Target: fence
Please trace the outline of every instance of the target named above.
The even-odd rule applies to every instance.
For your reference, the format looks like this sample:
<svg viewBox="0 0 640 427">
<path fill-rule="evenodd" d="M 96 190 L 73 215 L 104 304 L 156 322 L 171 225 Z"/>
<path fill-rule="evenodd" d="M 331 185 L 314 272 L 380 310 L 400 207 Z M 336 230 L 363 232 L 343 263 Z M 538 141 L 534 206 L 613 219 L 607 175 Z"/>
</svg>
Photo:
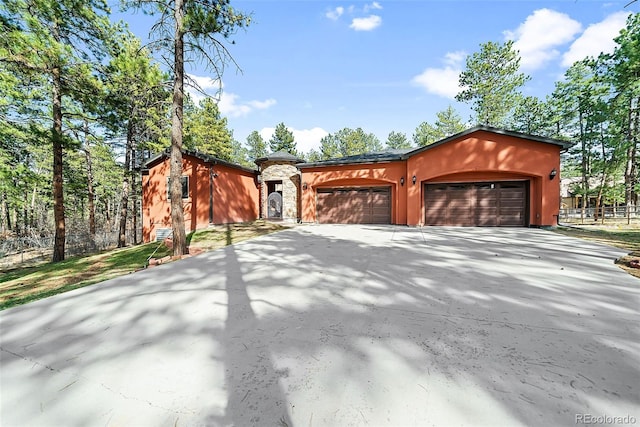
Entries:
<svg viewBox="0 0 640 427">
<path fill-rule="evenodd" d="M 9 268 L 28 265 L 44 261 L 51 260 L 53 252 L 54 237 L 29 236 L 0 240 L 0 268 L 4 269 Z M 94 237 L 87 233 L 79 233 L 66 236 L 65 251 L 66 256 L 84 255 L 112 248 L 117 247 L 118 236 L 118 232 L 104 232 L 102 233 L 96 233 Z M 127 237 L 128 243 L 132 243 L 130 238 L 130 234 L 128 229 Z"/>
<path fill-rule="evenodd" d="M 559 215 L 559 223 L 585 224 L 597 222 L 603 224 L 640 224 L 640 209 L 636 206 L 610 206 L 610 207 L 566 209 L 561 209 Z"/>
</svg>

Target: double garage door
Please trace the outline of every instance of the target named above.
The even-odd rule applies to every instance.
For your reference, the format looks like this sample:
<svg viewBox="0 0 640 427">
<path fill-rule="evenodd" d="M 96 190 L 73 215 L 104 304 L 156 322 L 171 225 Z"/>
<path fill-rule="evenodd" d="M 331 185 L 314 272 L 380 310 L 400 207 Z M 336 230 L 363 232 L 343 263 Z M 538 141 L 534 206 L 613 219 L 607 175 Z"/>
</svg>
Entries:
<svg viewBox="0 0 640 427">
<path fill-rule="evenodd" d="M 425 189 L 425 225 L 480 226 L 527 226 L 527 182 L 497 182 L 483 183 L 458 183 L 426 184 Z"/>
<path fill-rule="evenodd" d="M 391 196 L 390 187 L 356 187 L 354 188 L 335 188 L 317 189 L 317 196 L 316 215 L 318 223 L 374 224 L 391 224 Z"/>
<path fill-rule="evenodd" d="M 527 211 L 528 189 L 527 182 L 481 182 L 477 183 L 449 183 L 425 185 L 425 225 L 478 226 L 526 226 L 528 222 Z M 356 187 L 317 189 L 316 219 L 320 223 L 383 224 L 391 224 L 391 194 L 390 187 Z"/>
</svg>

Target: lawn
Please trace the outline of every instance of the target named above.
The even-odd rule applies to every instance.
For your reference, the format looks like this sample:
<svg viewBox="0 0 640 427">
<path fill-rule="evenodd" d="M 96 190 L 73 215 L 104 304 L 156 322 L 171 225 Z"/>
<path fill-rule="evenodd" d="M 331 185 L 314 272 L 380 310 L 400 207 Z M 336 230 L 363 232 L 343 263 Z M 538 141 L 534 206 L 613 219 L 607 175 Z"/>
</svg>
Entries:
<svg viewBox="0 0 640 427">
<path fill-rule="evenodd" d="M 70 258 L 58 263 L 48 263 L 27 267 L 0 270 L 0 310 L 100 282 L 146 268 L 149 257 L 160 258 L 170 255 L 170 251 L 162 244 L 156 242 L 147 244 L 107 251 L 87 256 Z M 207 251 L 212 250 L 255 237 L 284 229 L 281 225 L 260 221 L 252 223 L 216 226 L 189 234 L 190 247 L 197 247 Z"/>
<path fill-rule="evenodd" d="M 629 267 L 629 261 L 640 259 L 640 229 L 635 226 L 614 226 L 610 227 L 602 226 L 570 227 L 561 226 L 554 229 L 555 232 L 565 235 L 579 238 L 605 244 L 623 249 L 629 252 L 629 255 L 621 258 L 617 263 L 619 266 L 633 276 L 640 278 L 640 269 Z"/>
</svg>

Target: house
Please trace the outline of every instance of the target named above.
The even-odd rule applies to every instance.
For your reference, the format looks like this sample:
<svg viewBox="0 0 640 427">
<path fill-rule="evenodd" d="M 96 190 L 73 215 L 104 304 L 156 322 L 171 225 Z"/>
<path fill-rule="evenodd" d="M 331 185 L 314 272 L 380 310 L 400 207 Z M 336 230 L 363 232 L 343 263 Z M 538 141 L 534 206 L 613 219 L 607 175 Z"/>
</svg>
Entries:
<svg viewBox="0 0 640 427">
<path fill-rule="evenodd" d="M 186 176 L 192 191 L 185 200 L 185 210 L 191 219 L 187 226 L 196 229 L 212 223 L 247 221 L 259 218 L 310 223 L 378 223 L 382 224 L 476 226 L 556 226 L 560 207 L 560 153 L 571 146 L 568 142 L 483 126 L 477 126 L 425 147 L 365 154 L 309 163 L 287 153 L 275 153 L 255 161 L 259 170 L 252 170 L 229 164 L 201 154 L 186 153 L 184 163 Z M 166 154 L 147 161 L 148 172 L 143 183 L 144 233 L 146 242 L 156 236 L 153 229 L 169 227 L 170 219 L 166 188 L 169 167 Z M 218 177 L 212 180 L 210 170 L 214 170 Z"/>
<path fill-rule="evenodd" d="M 575 176 L 573 177 L 563 177 L 561 181 L 561 208 L 571 210 L 583 208 L 583 199 L 582 190 L 583 180 L 581 176 Z M 588 200 L 584 208 L 595 208 L 598 204 L 598 195 L 601 185 L 603 185 L 602 178 L 602 174 L 589 177 L 588 182 L 589 191 L 587 196 Z M 618 202 L 608 199 L 606 193 L 613 188 L 617 186 L 624 187 L 624 177 L 607 176 L 604 183 L 605 193 L 603 198 L 600 202 L 600 206 L 619 206 Z"/>
<path fill-rule="evenodd" d="M 183 175 L 182 196 L 186 231 L 205 228 L 212 224 L 247 222 L 255 220 L 259 214 L 259 191 L 258 174 L 256 170 L 233 164 L 202 153 L 191 151 L 183 151 Z M 170 171 L 169 152 L 168 150 L 146 161 L 142 176 L 142 225 L 144 242 L 164 239 L 171 231 L 171 223 L 169 187 L 169 177 Z"/>
</svg>

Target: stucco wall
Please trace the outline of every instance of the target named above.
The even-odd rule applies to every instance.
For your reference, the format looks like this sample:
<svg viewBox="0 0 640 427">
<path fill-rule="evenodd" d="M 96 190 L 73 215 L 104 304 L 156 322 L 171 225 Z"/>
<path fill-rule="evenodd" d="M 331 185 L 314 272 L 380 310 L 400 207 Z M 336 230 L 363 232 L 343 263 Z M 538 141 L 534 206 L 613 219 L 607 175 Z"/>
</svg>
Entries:
<svg viewBox="0 0 640 427">
<path fill-rule="evenodd" d="M 253 221 L 257 219 L 259 214 L 259 189 L 255 175 L 245 171 L 221 165 L 216 165 L 212 167 L 218 177 L 214 178 L 214 192 L 213 201 L 214 223 L 219 224 Z"/>
<path fill-rule="evenodd" d="M 411 157 L 407 162 L 407 173 L 411 178 L 414 174 L 418 183 L 407 188 L 408 212 L 407 225 L 422 225 L 424 220 L 424 182 L 445 182 L 524 179 L 530 179 L 530 224 L 539 226 L 556 225 L 559 208 L 560 181 L 559 175 L 553 180 L 549 180 L 549 174 L 552 169 L 560 170 L 560 146 L 543 143 L 485 131 L 478 131 L 459 139 L 432 148 Z"/>
<path fill-rule="evenodd" d="M 183 155 L 183 176 L 187 176 L 189 181 L 189 197 L 182 200 L 183 204 L 186 231 L 205 228 L 211 224 L 210 217 L 210 177 L 212 173 L 218 174 L 213 180 L 213 224 L 252 221 L 258 218 L 258 200 L 259 194 L 253 173 L 221 165 L 213 165 L 193 156 Z M 167 181 L 170 171 L 170 164 L 167 158 L 151 166 L 148 175 L 142 176 L 143 230 L 143 240 L 147 242 L 155 240 L 157 228 L 171 228 L 170 201 L 167 196 Z"/>
<path fill-rule="evenodd" d="M 400 183 L 400 178 L 405 177 L 406 162 L 388 162 L 364 165 L 351 165 L 308 168 L 302 169 L 302 222 L 316 222 L 316 192 L 318 188 L 360 186 L 391 186 L 392 207 L 391 218 L 391 224 L 406 224 L 407 211 L 406 194 L 406 181 L 403 187 Z"/>
<path fill-rule="evenodd" d="M 325 187 L 383 185 L 392 185 L 392 224 L 424 225 L 424 184 L 440 182 L 507 181 L 529 181 L 529 224 L 539 226 L 556 225 L 559 208 L 560 180 L 558 175 L 553 181 L 548 178 L 552 169 L 560 170 L 560 146 L 484 131 L 478 131 L 438 146 L 434 146 L 414 155 L 405 161 L 359 165 L 349 165 L 302 168 L 302 222 L 316 222 L 316 189 Z M 405 177 L 405 185 L 400 184 L 401 177 Z M 412 183 L 412 177 L 416 175 L 416 184 Z"/>
</svg>

